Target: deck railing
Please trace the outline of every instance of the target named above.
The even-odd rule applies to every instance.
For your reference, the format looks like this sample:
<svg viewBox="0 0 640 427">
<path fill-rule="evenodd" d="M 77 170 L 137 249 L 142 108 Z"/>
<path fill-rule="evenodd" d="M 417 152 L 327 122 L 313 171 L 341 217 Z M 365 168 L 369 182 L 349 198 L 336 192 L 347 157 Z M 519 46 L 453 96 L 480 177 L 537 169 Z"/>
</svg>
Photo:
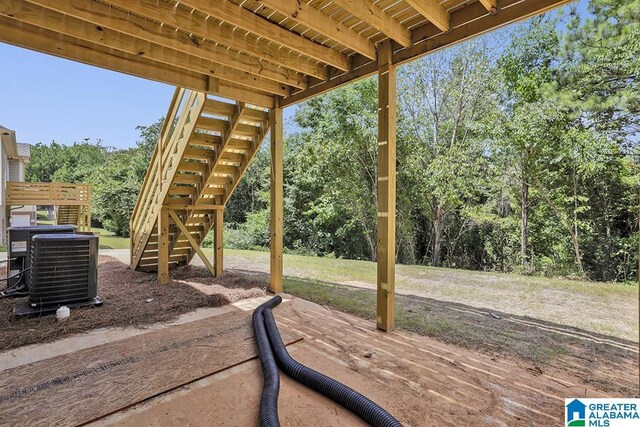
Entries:
<svg viewBox="0 0 640 427">
<path fill-rule="evenodd" d="M 184 150 L 204 105 L 206 97 L 204 93 L 177 88 L 175 92 L 166 117 L 148 169 L 133 212 L 130 221 L 131 251 L 131 265 L 135 268 L 140 260 L 145 247 L 152 234 L 171 182 L 176 172 Z"/>
<path fill-rule="evenodd" d="M 90 231 L 91 216 L 90 203 L 91 196 L 90 191 L 90 186 L 86 184 L 54 183 L 33 182 L 6 182 L 7 195 L 6 198 L 7 206 L 77 206 L 78 212 L 78 220 L 77 225 L 80 231 Z"/>
</svg>

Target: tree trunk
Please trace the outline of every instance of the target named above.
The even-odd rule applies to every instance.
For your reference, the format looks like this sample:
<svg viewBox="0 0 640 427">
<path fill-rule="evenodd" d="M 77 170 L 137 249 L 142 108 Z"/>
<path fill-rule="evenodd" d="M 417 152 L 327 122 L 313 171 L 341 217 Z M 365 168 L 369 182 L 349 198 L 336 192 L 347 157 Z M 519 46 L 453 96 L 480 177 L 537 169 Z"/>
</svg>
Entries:
<svg viewBox="0 0 640 427">
<path fill-rule="evenodd" d="M 434 241 L 433 245 L 432 260 L 432 266 L 440 267 L 440 256 L 442 239 L 444 227 L 444 214 L 442 208 L 438 205 L 436 212 L 435 218 L 433 222 Z"/>
<path fill-rule="evenodd" d="M 521 171 L 521 234 L 520 238 L 521 248 L 521 264 L 524 272 L 529 271 L 528 246 L 528 227 L 529 205 L 529 185 L 526 174 L 526 153 L 523 153 L 522 158 Z"/>
<path fill-rule="evenodd" d="M 571 235 L 572 240 L 573 244 L 576 261 L 577 272 L 579 276 L 582 276 L 584 272 L 582 263 L 581 256 L 578 233 L 578 177 L 574 166 L 572 171 L 573 175 L 573 199 L 574 203 L 573 216 L 573 227 Z"/>
</svg>

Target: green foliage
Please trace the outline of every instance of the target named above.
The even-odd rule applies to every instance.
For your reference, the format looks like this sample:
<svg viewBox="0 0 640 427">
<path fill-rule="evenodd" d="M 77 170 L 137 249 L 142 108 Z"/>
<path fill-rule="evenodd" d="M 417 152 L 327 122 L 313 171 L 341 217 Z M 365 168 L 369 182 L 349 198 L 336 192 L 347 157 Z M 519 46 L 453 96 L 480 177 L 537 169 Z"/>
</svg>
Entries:
<svg viewBox="0 0 640 427">
<path fill-rule="evenodd" d="M 32 146 L 31 161 L 27 163 L 26 176 L 27 181 L 83 183 L 91 184 L 92 192 L 92 214 L 95 222 L 119 236 L 129 236 L 129 219 L 135 206 L 136 200 L 163 122 L 162 118 L 150 126 L 138 126 L 141 137 L 136 148 L 123 150 L 108 149 L 102 145 L 100 139 L 95 143 L 85 141 L 66 146 L 53 142 L 49 145 L 39 143 Z"/>
<path fill-rule="evenodd" d="M 591 0 L 588 15 L 579 16 L 573 8 L 536 17 L 513 28 L 438 52 L 400 68 L 398 79 L 397 182 L 397 258 L 399 262 L 506 271 L 624 281 L 637 277 L 639 118 L 639 0 Z M 377 108 L 376 79 L 364 80 L 303 103 L 294 116 L 296 130 L 285 142 L 285 246 L 288 251 L 357 259 L 375 259 L 376 238 L 376 132 Z M 268 247 L 269 154 L 263 150 L 229 203 L 230 237 L 234 248 Z"/>
<path fill-rule="evenodd" d="M 461 268 L 584 277 L 596 280 L 630 281 L 638 275 L 638 212 L 640 144 L 640 0 L 590 0 L 586 16 L 572 6 L 432 54 L 398 69 L 397 181 L 397 260 L 401 263 L 417 263 Z M 377 150 L 377 80 L 371 77 L 307 101 L 294 113 L 295 132 L 287 136 L 284 147 L 285 217 L 284 239 L 286 252 L 371 260 L 376 258 Z M 93 215 L 108 229 L 122 236 L 128 232 L 128 221 L 162 125 L 162 119 L 151 125 L 138 127 L 141 139 L 135 149 L 115 151 L 87 141 L 70 146 L 35 144 L 27 171 L 28 180 L 90 182 L 93 186 Z M 267 248 L 269 244 L 269 149 L 263 147 L 239 184 L 225 209 L 225 242 L 228 247 L 243 249 Z"/>
<path fill-rule="evenodd" d="M 92 187 L 92 209 L 93 213 L 106 229 L 111 231 L 120 236 L 129 236 L 129 220 L 135 205 L 142 181 L 140 177 L 141 165 L 146 164 L 142 151 L 138 149 L 131 149 L 112 153 L 108 158 L 105 164 L 95 170 L 91 181 Z"/>
<path fill-rule="evenodd" d="M 80 143 L 75 143 L 69 147 L 53 142 L 49 145 L 38 143 L 31 147 L 31 161 L 26 165 L 25 180 L 34 182 L 52 182 L 85 183 L 91 175 L 94 168 L 104 163 L 106 154 L 110 151 L 99 141 L 92 143 L 87 139 Z"/>
</svg>

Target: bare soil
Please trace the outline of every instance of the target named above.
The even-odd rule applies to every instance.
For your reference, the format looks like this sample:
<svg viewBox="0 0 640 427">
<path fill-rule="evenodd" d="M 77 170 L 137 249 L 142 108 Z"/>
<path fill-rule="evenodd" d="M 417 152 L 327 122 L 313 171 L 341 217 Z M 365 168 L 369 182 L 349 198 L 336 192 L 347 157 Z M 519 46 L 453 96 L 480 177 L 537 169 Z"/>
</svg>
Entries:
<svg viewBox="0 0 640 427">
<path fill-rule="evenodd" d="M 552 366 L 539 369 L 522 365 L 500 355 L 488 356 L 480 351 L 461 348 L 408 332 L 384 333 L 376 330 L 373 322 L 326 308 L 295 297 L 273 311 L 280 331 L 289 331 L 302 335 L 304 339 L 287 347 L 292 356 L 304 364 L 329 375 L 362 393 L 385 408 L 407 426 L 456 426 L 469 424 L 493 426 L 549 426 L 562 424 L 565 397 L 592 397 L 621 396 L 623 391 L 604 391 L 595 384 L 586 384 L 563 369 Z M 98 425 L 144 426 L 201 425 L 233 426 L 258 425 L 258 411 L 262 378 L 259 362 L 252 360 L 140 404 L 99 421 Z M 283 426 L 362 426 L 363 422 L 342 407 L 290 379 L 282 373 L 279 403 L 280 420 Z M 633 385 L 634 373 L 626 369 L 618 373 L 618 381 Z M 601 377 L 610 373 L 608 365 L 594 367 L 593 377 Z"/>
<path fill-rule="evenodd" d="M 129 266 L 109 256 L 100 256 L 98 274 L 98 294 L 105 303 L 100 307 L 73 308 L 70 319 L 58 323 L 53 315 L 36 318 L 16 318 L 13 314 L 14 299 L 0 299 L 0 351 L 30 344 L 51 341 L 65 336 L 98 328 L 111 327 L 143 326 L 158 322 L 171 321 L 180 315 L 202 307 L 213 307 L 225 305 L 240 300 L 264 295 L 266 286 L 262 281 L 234 273 L 228 273 L 219 278 L 213 278 L 209 272 L 201 268 L 192 271 L 192 267 L 187 267 L 173 271 L 171 284 L 159 287 L 155 275 L 131 270 Z M 197 291 L 196 287 L 206 288 L 209 292 Z"/>
</svg>

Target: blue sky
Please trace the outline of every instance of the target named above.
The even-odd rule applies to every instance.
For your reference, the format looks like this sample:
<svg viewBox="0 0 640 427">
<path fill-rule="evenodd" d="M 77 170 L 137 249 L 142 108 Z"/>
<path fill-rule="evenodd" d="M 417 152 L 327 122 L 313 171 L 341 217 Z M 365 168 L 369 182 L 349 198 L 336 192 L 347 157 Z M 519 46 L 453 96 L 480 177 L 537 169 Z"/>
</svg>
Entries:
<svg viewBox="0 0 640 427">
<path fill-rule="evenodd" d="M 174 90 L 173 86 L 138 78 L 0 43 L 0 56 L 4 65 L 0 68 L 0 79 L 3 89 L 3 101 L 0 105 L 0 124 L 16 131 L 18 141 L 34 144 L 38 142 L 49 143 L 53 140 L 66 145 L 88 138 L 92 140 L 102 139 L 105 145 L 119 148 L 132 147 L 139 138 L 135 126 L 152 124 L 160 117 L 165 115 Z M 285 120 L 291 116 L 295 109 L 291 108 L 285 110 Z M 585 12 L 586 1 L 582 1 L 579 8 L 581 15 Z"/>
<path fill-rule="evenodd" d="M 152 124 L 160 117 L 165 115 L 174 90 L 173 86 L 123 74 L 0 43 L 0 56 L 3 60 L 3 65 L 0 69 L 0 79 L 3 89 L 3 101 L 0 105 L 0 125 L 16 131 L 17 141 L 34 144 L 38 142 L 50 143 L 53 139 L 59 143 L 69 145 L 87 138 L 92 140 L 103 139 L 104 145 L 120 148 L 133 147 L 139 136 L 136 126 Z M 287 109 L 284 115 L 289 116 L 293 109 Z"/>
</svg>

